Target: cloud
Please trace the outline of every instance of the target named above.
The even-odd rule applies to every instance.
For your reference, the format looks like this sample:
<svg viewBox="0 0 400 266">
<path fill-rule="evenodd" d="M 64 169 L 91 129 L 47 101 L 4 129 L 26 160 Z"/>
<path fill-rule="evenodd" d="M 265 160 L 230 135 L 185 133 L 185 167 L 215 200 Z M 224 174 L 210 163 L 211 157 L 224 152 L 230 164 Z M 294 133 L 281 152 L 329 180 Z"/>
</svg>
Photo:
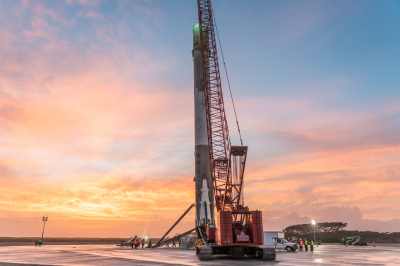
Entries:
<svg viewBox="0 0 400 266">
<path fill-rule="evenodd" d="M 159 43 L 153 34 L 167 34 L 163 28 L 168 16 L 155 3 L 119 2 L 116 10 L 100 10 L 101 1 L 67 1 L 65 5 L 49 7 L 41 3 L 29 2 L 22 6 L 15 4 L 15 13 L 1 13 L 0 19 L 7 22 L 0 25 L 0 101 L 0 216 L 5 225 L 0 234 L 19 231 L 12 223 L 24 225 L 46 213 L 55 219 L 53 236 L 79 236 L 77 232 L 100 236 L 125 235 L 119 230 L 105 233 L 105 228 L 132 225 L 140 227 L 145 220 L 159 237 L 193 201 L 193 90 L 190 51 L 187 60 L 178 61 L 183 51 L 167 45 L 171 38 Z M 310 82 L 307 86 L 287 88 L 297 93 L 264 98 L 252 92 L 236 101 L 243 138 L 249 149 L 244 185 L 245 205 L 264 211 L 265 227 L 280 230 L 289 225 L 308 222 L 311 217 L 329 220 L 339 218 L 357 228 L 390 228 L 397 231 L 400 169 L 399 108 L 395 100 L 367 108 L 357 107 L 331 108 L 329 104 L 343 96 L 337 91 L 349 85 L 348 80 L 326 79 L 317 84 Z M 234 120 L 230 120 L 232 139 L 235 143 Z M 187 231 L 194 225 L 188 216 Z M 310 25 L 322 17 L 311 17 Z M 228 117 L 235 117 L 227 110 Z"/>
<path fill-rule="evenodd" d="M 90 6 L 88 7 L 98 6 L 103 2 L 105 2 L 102 0 L 66 0 L 67 5 L 78 4 L 82 5 L 83 6 Z"/>
<path fill-rule="evenodd" d="M 317 212 L 319 219 L 321 219 L 321 222 L 325 221 L 330 222 L 334 222 L 335 220 L 339 221 L 339 220 L 343 222 L 348 223 L 354 226 L 352 223 L 356 223 L 361 221 L 362 219 L 362 215 L 361 210 L 357 207 L 352 207 L 354 208 L 342 206 L 341 207 L 337 206 L 328 206 Z"/>
<path fill-rule="evenodd" d="M 290 97 L 249 99 L 239 103 L 241 118 L 241 126 L 245 144 L 249 146 L 249 156 L 246 168 L 244 195 L 248 205 L 262 210 L 267 214 L 285 210 L 275 215 L 281 217 L 293 211 L 303 217 L 316 217 L 315 210 L 331 206 L 356 206 L 363 211 L 363 224 L 357 222 L 354 227 L 364 228 L 367 219 L 390 221 L 397 217 L 398 208 L 390 202 L 400 200 L 398 196 L 400 173 L 399 155 L 400 148 L 398 115 L 400 111 L 393 102 L 387 102 L 386 107 L 382 106 L 367 110 L 326 110 L 315 104 L 315 100 L 309 99 L 305 100 L 296 96 L 297 100 Z M 251 138 L 246 133 L 246 129 L 251 129 Z M 278 225 L 280 220 L 271 222 Z M 279 225 L 276 229 L 283 228 Z M 253 114 L 264 114 L 258 116 Z"/>
<path fill-rule="evenodd" d="M 5 104 L 0 108 L 0 118 L 3 118 L 9 120 L 17 120 L 19 116 L 20 118 L 21 112 L 22 111 L 18 108 L 11 105 Z"/>
<path fill-rule="evenodd" d="M 273 11 L 269 16 L 265 17 L 263 23 L 268 30 L 275 37 L 273 41 L 278 42 L 285 45 L 289 45 L 297 40 L 302 39 L 310 35 L 314 32 L 323 30 L 319 35 L 320 40 L 324 40 L 335 31 L 331 27 L 327 27 L 330 21 L 344 13 L 344 10 L 353 9 L 357 8 L 352 5 L 347 4 L 333 5 L 329 3 L 322 3 L 318 1 L 311 1 L 306 4 L 302 4 L 294 2 L 289 2 L 279 5 L 273 6 Z M 338 27 L 343 26 L 340 24 L 335 26 Z"/>
<path fill-rule="evenodd" d="M 46 235 L 51 237 L 62 236 L 76 236 L 97 237 L 101 236 L 116 237 L 122 237 L 128 233 L 137 234 L 139 228 L 143 227 L 145 223 L 149 223 L 148 231 L 154 237 L 158 237 L 166 231 L 183 211 L 189 207 L 194 197 L 194 192 L 191 188 L 192 179 L 185 176 L 179 176 L 174 178 L 162 179 L 149 177 L 145 178 L 137 178 L 134 173 L 127 179 L 119 179 L 111 173 L 106 177 L 77 182 L 60 182 L 55 180 L 53 184 L 43 186 L 43 183 L 26 183 L 22 186 L 12 181 L 19 177 L 14 175 L 14 179 L 5 179 L 4 175 L 13 175 L 6 169 L 0 167 L 0 174 L 4 177 L 0 179 L 2 199 L 0 204 L 2 227 L 0 231 L 0 235 L 7 236 L 37 236 L 36 229 L 29 223 L 37 224 L 38 218 L 44 215 L 48 216 L 52 222 L 48 227 Z M 180 229 L 188 230 L 192 228 L 193 210 L 180 225 Z M 98 229 L 103 228 L 103 233 Z M 18 230 L 15 226 L 19 226 Z"/>
<path fill-rule="evenodd" d="M 105 17 L 101 14 L 92 10 L 90 10 L 86 12 L 85 17 L 88 17 L 96 19 L 101 19 Z"/>
<path fill-rule="evenodd" d="M 314 187 L 315 186 L 312 185 L 308 186 L 303 186 L 296 189 L 296 192 L 300 195 L 304 195 L 304 194 L 312 192 Z"/>
<path fill-rule="evenodd" d="M 349 224 L 345 229 L 346 230 L 372 231 L 383 232 L 395 232 L 400 230 L 400 219 L 393 219 L 386 221 L 363 219 L 361 210 L 357 207 L 339 206 L 329 206 L 318 210 L 314 210 L 312 215 L 308 216 L 300 216 L 295 212 L 277 217 L 264 214 L 264 230 L 278 230 L 280 231 L 289 226 L 299 224 L 306 224 L 311 223 L 311 220 L 315 220 L 318 222 L 341 222 Z"/>
<path fill-rule="evenodd" d="M 293 212 L 292 213 L 285 215 L 281 217 L 269 217 L 268 213 L 267 215 L 263 214 L 263 221 L 264 225 L 263 227 L 265 231 L 281 231 L 285 228 L 292 225 L 310 223 L 311 219 L 310 218 L 306 216 L 300 217 L 297 213 Z"/>
<path fill-rule="evenodd" d="M 353 208 L 341 206 L 342 207 L 334 206 L 330 206 L 320 210 L 317 214 L 321 221 L 340 221 L 348 223 L 347 230 L 373 231 L 382 232 L 391 232 L 400 231 L 400 219 L 393 219 L 385 221 L 367 219 L 363 219 L 361 210 L 357 207 L 353 207 Z"/>
<path fill-rule="evenodd" d="M 14 213 L 19 212 L 29 214 L 33 212 L 45 212 L 60 218 L 72 217 L 82 219 L 123 219 L 128 220 L 141 219 L 150 215 L 163 215 L 170 218 L 175 216 L 169 211 L 178 210 L 190 205 L 193 197 L 194 191 L 186 189 L 193 183 L 191 179 L 183 176 L 166 179 L 161 179 L 152 177 L 144 178 L 136 177 L 133 172 L 129 179 L 120 179 L 109 172 L 108 177 L 98 178 L 94 180 L 62 182 L 64 186 L 60 186 L 60 181 L 55 181 L 43 188 L 37 183 L 26 184 L 25 188 L 12 192 L 16 187 L 10 179 L 6 180 L 2 178 L 2 184 L 8 186 L 8 189 L 2 189 L 2 196 L 3 212 L 10 213 Z M 3 168 L 2 173 L 8 175 L 11 173 Z M 13 203 L 18 202 L 18 207 Z"/>
</svg>

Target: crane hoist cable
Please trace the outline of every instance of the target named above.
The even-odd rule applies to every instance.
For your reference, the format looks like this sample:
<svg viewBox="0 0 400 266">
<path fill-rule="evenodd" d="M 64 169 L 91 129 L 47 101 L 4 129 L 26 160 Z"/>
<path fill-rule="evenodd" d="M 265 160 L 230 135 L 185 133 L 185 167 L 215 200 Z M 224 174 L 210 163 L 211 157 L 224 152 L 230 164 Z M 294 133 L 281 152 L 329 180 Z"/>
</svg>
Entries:
<svg viewBox="0 0 400 266">
<path fill-rule="evenodd" d="M 215 26 L 215 27 L 217 34 L 219 44 L 223 61 L 225 71 L 226 75 L 231 98 L 235 116 L 237 126 L 241 144 L 241 146 L 243 146 L 243 142 L 242 139 L 239 125 L 235 107 L 231 90 L 229 79 L 225 62 L 222 48 L 219 35 L 216 21 L 214 11 L 213 13 L 213 9 L 211 9 Z"/>
</svg>

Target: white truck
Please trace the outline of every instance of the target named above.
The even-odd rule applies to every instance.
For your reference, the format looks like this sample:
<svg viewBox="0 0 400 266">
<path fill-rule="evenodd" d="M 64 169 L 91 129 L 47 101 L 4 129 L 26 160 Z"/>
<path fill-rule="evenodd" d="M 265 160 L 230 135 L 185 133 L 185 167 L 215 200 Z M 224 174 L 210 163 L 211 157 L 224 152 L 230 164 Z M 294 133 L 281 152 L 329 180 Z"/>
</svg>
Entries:
<svg viewBox="0 0 400 266">
<path fill-rule="evenodd" d="M 284 239 L 284 232 L 270 231 L 265 231 L 263 232 L 264 236 L 264 244 L 265 246 L 274 248 L 280 250 L 285 250 L 288 252 L 295 252 L 298 247 L 297 243 L 295 243 L 289 242 Z"/>
</svg>

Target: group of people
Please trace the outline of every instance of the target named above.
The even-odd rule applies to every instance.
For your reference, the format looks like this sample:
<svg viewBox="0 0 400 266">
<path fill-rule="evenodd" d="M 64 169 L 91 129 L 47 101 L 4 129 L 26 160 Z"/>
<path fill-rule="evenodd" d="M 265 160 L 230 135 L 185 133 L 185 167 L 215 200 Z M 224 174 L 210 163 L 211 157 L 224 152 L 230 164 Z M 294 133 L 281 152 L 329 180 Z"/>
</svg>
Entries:
<svg viewBox="0 0 400 266">
<path fill-rule="evenodd" d="M 139 243 L 139 239 L 137 238 L 135 238 L 132 242 L 131 240 L 131 245 L 132 249 L 135 248 L 136 250 L 141 243 L 142 247 L 143 249 L 144 247 L 145 242 L 143 238 L 142 239 Z M 152 241 L 153 240 L 149 239 L 148 247 L 151 248 L 152 246 Z"/>
<path fill-rule="evenodd" d="M 138 246 L 142 245 L 142 249 L 143 247 L 144 249 L 145 241 L 143 238 L 140 242 L 139 240 L 140 239 L 136 237 L 131 241 L 130 245 L 132 248 L 133 249 L 138 249 Z M 152 246 L 152 241 L 153 240 L 149 239 L 148 247 L 151 248 Z M 175 239 L 172 244 L 172 247 L 176 247 L 176 244 Z M 179 247 L 181 247 L 181 240 L 178 241 Z M 166 247 L 169 247 L 169 242 L 167 245 L 166 243 Z"/>
<path fill-rule="evenodd" d="M 172 247 L 176 247 L 176 243 L 174 239 L 172 246 Z M 181 240 L 179 240 L 178 243 L 179 243 L 179 247 L 181 247 Z M 166 247 L 169 247 L 169 243 L 168 244 L 167 242 Z"/>
<path fill-rule="evenodd" d="M 313 240 L 301 239 L 299 241 L 299 251 L 303 251 L 303 245 L 305 249 L 305 251 L 308 251 L 308 244 L 310 247 L 310 251 L 313 251 L 314 243 L 314 241 Z"/>
</svg>

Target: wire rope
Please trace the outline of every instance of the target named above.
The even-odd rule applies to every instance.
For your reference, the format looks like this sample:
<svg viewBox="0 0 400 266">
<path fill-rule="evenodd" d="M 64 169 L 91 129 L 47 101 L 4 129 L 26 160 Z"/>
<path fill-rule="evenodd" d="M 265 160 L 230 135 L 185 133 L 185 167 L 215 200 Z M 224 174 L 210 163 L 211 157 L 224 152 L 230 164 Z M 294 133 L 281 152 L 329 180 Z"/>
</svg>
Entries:
<svg viewBox="0 0 400 266">
<path fill-rule="evenodd" d="M 216 21 L 214 11 L 213 13 L 213 9 L 211 10 L 212 12 L 213 18 L 216 30 L 219 43 L 221 53 L 223 61 L 225 71 L 227 79 L 229 89 L 231 98 L 234 111 L 236 121 L 239 135 L 241 144 L 243 147 L 243 143 L 242 139 L 239 125 L 238 121 L 235 107 L 231 90 L 229 79 L 225 62 L 223 53 L 221 44 L 219 35 Z"/>
</svg>

